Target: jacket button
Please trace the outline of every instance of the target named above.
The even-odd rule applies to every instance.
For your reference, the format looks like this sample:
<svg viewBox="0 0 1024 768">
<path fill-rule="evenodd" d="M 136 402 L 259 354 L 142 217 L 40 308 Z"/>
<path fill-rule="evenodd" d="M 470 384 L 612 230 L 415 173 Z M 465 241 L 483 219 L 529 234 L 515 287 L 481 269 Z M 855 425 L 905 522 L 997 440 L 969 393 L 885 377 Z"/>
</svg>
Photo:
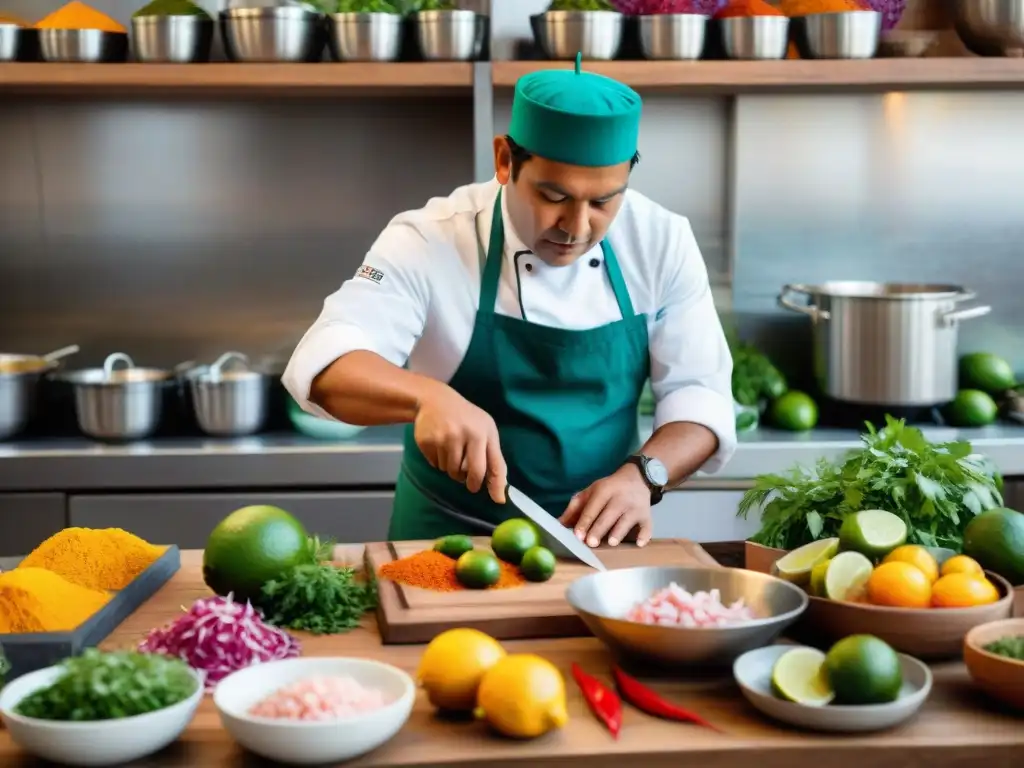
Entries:
<svg viewBox="0 0 1024 768">
<path fill-rule="evenodd" d="M 594 268 L 595 268 L 599 267 L 601 262 L 598 258 L 593 258 L 589 261 L 589 265 Z"/>
<path fill-rule="evenodd" d="M 530 263 L 526 263 L 525 266 L 526 271 L 531 272 L 532 272 L 534 266 Z"/>
</svg>

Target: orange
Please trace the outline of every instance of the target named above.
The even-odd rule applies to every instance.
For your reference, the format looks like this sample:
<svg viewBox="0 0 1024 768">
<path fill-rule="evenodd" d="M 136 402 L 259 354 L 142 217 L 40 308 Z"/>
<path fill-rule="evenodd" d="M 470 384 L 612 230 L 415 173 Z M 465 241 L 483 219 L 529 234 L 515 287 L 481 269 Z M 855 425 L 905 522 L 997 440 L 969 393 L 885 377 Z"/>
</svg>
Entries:
<svg viewBox="0 0 1024 768">
<path fill-rule="evenodd" d="M 939 577 L 939 568 L 936 560 L 924 547 L 917 545 L 903 545 L 895 549 L 884 558 L 883 563 L 898 562 L 908 563 L 918 568 L 928 579 L 930 583 L 934 583 Z"/>
<path fill-rule="evenodd" d="M 928 576 L 917 567 L 907 562 L 894 561 L 881 564 L 872 573 L 867 582 L 867 592 L 868 600 L 872 605 L 903 608 L 926 608 L 931 606 L 932 586 Z"/>
<path fill-rule="evenodd" d="M 996 602 L 999 598 L 999 592 L 995 586 L 983 576 L 970 573 L 952 573 L 941 578 L 933 585 L 932 603 L 935 608 L 960 608 L 984 605 Z"/>
<path fill-rule="evenodd" d="M 965 555 L 957 555 L 947 560 L 943 565 L 941 569 L 941 575 L 944 576 L 955 573 L 963 573 L 972 574 L 980 576 L 984 575 L 982 567 L 972 558 Z"/>
</svg>

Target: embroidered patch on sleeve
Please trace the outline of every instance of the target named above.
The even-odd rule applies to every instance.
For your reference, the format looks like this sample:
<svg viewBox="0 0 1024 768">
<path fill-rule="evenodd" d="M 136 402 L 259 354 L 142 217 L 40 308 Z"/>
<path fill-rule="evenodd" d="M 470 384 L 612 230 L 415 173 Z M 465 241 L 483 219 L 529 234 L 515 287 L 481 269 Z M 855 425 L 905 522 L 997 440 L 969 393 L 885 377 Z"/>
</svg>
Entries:
<svg viewBox="0 0 1024 768">
<path fill-rule="evenodd" d="M 377 284 L 381 284 L 384 276 L 383 272 L 368 265 L 362 265 L 357 271 L 356 276 L 369 280 Z"/>
<path fill-rule="evenodd" d="M 660 308 L 657 312 L 655 316 L 655 321 L 660 321 L 665 316 L 666 312 L 666 308 Z"/>
</svg>

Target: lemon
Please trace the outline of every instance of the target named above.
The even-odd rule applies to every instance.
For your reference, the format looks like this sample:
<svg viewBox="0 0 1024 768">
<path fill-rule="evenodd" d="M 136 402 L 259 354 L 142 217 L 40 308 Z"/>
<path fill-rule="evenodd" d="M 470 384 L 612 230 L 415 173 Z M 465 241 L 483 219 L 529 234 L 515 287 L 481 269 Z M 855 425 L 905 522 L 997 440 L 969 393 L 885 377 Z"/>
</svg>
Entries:
<svg viewBox="0 0 1024 768">
<path fill-rule="evenodd" d="M 825 586 L 825 579 L 829 565 L 832 560 L 827 560 L 815 565 L 812 570 L 808 590 L 812 596 L 821 597 L 826 597 Z"/>
<path fill-rule="evenodd" d="M 781 578 L 801 586 L 809 584 L 813 568 L 820 563 L 829 560 L 837 553 L 839 546 L 839 538 L 828 538 L 809 543 L 790 552 L 778 560 L 772 568 L 773 573 Z"/>
<path fill-rule="evenodd" d="M 532 654 L 512 654 L 504 657 L 486 671 L 480 684 L 477 696 L 478 708 L 476 714 L 500 734 L 514 738 L 534 738 L 565 725 L 568 720 L 564 679 L 556 667 L 547 660 Z"/>
<path fill-rule="evenodd" d="M 506 652 L 495 639 L 477 630 L 466 628 L 458 628 L 443 632 L 435 637 L 426 648 L 420 660 L 417 679 L 432 705 L 440 710 L 471 712 L 476 706 L 478 689 L 484 674 L 505 656 Z"/>
<path fill-rule="evenodd" d="M 834 699 L 834 693 L 826 675 L 824 667 L 826 655 L 817 649 L 801 647 L 787 651 L 777 659 L 772 669 L 771 681 L 773 690 L 780 698 L 807 706 L 821 707 L 828 704 Z"/>
<path fill-rule="evenodd" d="M 965 573 L 983 576 L 984 572 L 980 565 L 973 559 L 965 555 L 956 555 L 944 562 L 941 568 L 941 576 L 946 576 L 955 573 Z"/>
<path fill-rule="evenodd" d="M 925 547 L 917 545 L 903 545 L 895 549 L 884 558 L 883 563 L 900 562 L 911 564 L 923 572 L 931 584 L 939 578 L 939 566 L 935 558 Z"/>
</svg>

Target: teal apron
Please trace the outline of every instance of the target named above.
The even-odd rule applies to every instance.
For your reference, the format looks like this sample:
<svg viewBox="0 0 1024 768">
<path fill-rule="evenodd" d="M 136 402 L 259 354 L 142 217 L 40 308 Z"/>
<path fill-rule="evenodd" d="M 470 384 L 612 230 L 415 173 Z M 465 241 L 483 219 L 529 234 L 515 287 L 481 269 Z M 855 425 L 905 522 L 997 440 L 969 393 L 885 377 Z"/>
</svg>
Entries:
<svg viewBox="0 0 1024 768">
<path fill-rule="evenodd" d="M 479 306 L 468 350 L 449 384 L 459 394 L 489 414 L 497 424 L 502 452 L 508 467 L 508 481 L 557 518 L 575 493 L 619 469 L 639 444 L 637 421 L 638 401 L 650 369 L 646 314 L 635 314 L 615 253 L 607 240 L 601 242 L 605 268 L 623 319 L 591 330 L 566 330 L 527 322 L 521 303 L 522 320 L 494 312 L 504 256 L 504 235 L 500 190 L 492 212 L 491 234 L 482 272 Z M 397 485 L 389 533 L 389 540 L 422 540 L 455 533 L 482 534 L 516 513 L 515 509 L 492 502 L 485 487 L 476 494 L 429 464 L 416 444 L 412 424 L 405 429 L 403 462 Z"/>
</svg>

